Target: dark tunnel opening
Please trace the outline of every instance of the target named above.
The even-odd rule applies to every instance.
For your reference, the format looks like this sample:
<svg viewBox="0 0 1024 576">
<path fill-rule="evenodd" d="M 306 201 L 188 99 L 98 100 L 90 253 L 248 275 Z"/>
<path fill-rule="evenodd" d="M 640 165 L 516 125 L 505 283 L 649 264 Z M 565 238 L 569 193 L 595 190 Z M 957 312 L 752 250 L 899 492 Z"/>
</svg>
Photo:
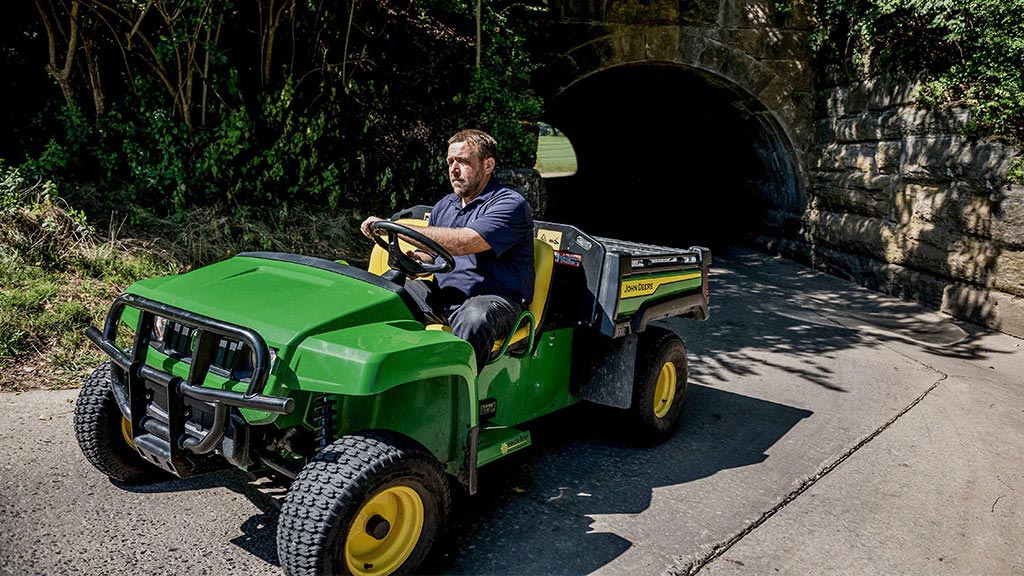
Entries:
<svg viewBox="0 0 1024 576">
<path fill-rule="evenodd" d="M 571 223 L 592 234 L 680 247 L 702 245 L 717 248 L 745 243 L 752 236 L 763 234 L 780 236 L 780 223 L 793 220 L 779 215 L 802 213 L 801 195 L 790 152 L 774 120 L 759 102 L 706 73 L 676 65 L 643 64 L 607 69 L 576 82 L 551 101 L 545 119 L 568 136 L 576 153 L 578 168 L 574 176 L 545 179 L 548 203 L 544 219 Z"/>
</svg>

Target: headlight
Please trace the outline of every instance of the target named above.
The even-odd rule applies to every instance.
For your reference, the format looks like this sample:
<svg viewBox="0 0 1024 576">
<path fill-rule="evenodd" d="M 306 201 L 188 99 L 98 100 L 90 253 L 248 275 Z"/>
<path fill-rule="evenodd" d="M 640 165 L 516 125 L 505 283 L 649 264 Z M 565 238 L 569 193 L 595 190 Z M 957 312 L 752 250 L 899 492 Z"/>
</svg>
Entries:
<svg viewBox="0 0 1024 576">
<path fill-rule="evenodd" d="M 155 316 L 152 324 L 151 339 L 157 341 L 163 341 L 165 331 L 167 324 L 167 319 L 159 316 Z"/>
<path fill-rule="evenodd" d="M 268 373 L 272 371 L 273 366 L 276 361 L 278 352 L 275 348 L 268 348 L 269 352 Z M 251 367 L 255 369 L 257 362 L 255 351 L 252 351 L 250 355 Z"/>
</svg>

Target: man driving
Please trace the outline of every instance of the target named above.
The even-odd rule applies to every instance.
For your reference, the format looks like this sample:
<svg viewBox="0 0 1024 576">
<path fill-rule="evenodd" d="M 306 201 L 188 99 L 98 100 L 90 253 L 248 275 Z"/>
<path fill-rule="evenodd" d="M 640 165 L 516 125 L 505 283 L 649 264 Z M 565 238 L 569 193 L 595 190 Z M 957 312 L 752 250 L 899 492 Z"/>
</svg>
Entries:
<svg viewBox="0 0 1024 576">
<path fill-rule="evenodd" d="M 487 363 L 495 340 L 508 336 L 519 313 L 529 304 L 532 297 L 534 278 L 532 209 L 520 193 L 497 182 L 493 177 L 497 154 L 497 141 L 483 130 L 461 130 L 448 140 L 447 163 L 449 179 L 453 192 L 443 197 L 430 212 L 430 226 L 415 229 L 454 255 L 455 266 L 450 272 L 436 273 L 432 281 L 408 280 L 405 289 L 429 312 L 451 326 L 453 334 L 468 341 L 474 348 L 478 372 Z M 360 224 L 362 233 L 372 239 L 371 225 L 382 219 L 371 215 Z M 423 262 L 433 262 L 434 256 L 417 249 L 412 255 Z"/>
</svg>

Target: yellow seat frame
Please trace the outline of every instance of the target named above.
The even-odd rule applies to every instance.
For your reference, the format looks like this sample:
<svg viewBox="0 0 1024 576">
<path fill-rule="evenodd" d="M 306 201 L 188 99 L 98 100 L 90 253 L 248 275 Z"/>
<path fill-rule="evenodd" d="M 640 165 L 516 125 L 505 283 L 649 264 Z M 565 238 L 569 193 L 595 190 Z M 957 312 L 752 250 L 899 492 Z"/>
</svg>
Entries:
<svg viewBox="0 0 1024 576">
<path fill-rule="evenodd" d="M 550 288 L 554 263 L 554 253 L 552 248 L 547 242 L 534 238 L 534 265 L 535 273 L 533 297 L 527 309 L 521 313 L 515 324 L 518 328 L 512 334 L 507 343 L 503 340 L 497 340 L 491 352 L 502 351 L 529 336 L 529 348 L 532 349 L 536 331 L 540 326 L 543 320 Z M 523 325 L 524 320 L 529 324 Z"/>
</svg>

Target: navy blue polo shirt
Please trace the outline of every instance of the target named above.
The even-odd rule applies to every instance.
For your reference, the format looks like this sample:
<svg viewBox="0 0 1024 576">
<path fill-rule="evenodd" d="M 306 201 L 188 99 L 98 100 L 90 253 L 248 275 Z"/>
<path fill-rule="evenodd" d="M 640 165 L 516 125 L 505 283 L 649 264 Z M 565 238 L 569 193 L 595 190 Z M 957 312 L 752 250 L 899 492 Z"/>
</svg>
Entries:
<svg viewBox="0 0 1024 576">
<path fill-rule="evenodd" d="M 457 228 L 469 228 L 479 233 L 492 248 L 483 252 L 455 257 L 455 267 L 451 272 L 435 275 L 441 288 L 453 287 L 469 297 L 487 294 L 495 294 L 527 304 L 532 300 L 534 279 L 532 210 L 524 197 L 514 190 L 499 184 L 492 178 L 481 193 L 463 208 L 460 198 L 453 192 L 442 198 L 434 207 L 430 216 L 430 225 Z"/>
</svg>

